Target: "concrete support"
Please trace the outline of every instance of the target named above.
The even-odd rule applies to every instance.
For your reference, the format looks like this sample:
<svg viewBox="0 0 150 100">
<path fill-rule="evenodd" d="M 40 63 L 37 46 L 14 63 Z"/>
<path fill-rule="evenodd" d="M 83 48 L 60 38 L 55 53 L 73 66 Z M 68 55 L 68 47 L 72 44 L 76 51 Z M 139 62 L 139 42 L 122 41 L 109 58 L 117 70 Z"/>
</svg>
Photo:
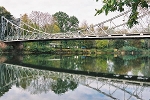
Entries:
<svg viewBox="0 0 150 100">
<path fill-rule="evenodd" d="M 12 46 L 13 47 L 13 51 L 22 50 L 23 49 L 23 45 L 22 42 L 13 42 L 5 43 L 1 41 L 0 42 L 0 49 L 4 50 L 5 49 L 9 46 Z"/>
<path fill-rule="evenodd" d="M 23 49 L 23 45 L 22 42 L 9 42 L 11 43 L 6 43 L 7 45 L 12 46 L 13 46 L 13 49 L 16 50 L 22 50 Z"/>
<path fill-rule="evenodd" d="M 0 42 L 0 49 L 6 49 L 8 45 L 5 43 L 1 41 Z"/>
</svg>

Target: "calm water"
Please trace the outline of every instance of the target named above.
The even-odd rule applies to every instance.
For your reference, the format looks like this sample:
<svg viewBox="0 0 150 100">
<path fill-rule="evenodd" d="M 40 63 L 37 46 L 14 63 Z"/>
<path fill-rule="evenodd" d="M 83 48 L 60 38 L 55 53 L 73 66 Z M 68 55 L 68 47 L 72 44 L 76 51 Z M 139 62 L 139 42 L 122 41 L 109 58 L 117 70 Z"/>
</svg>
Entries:
<svg viewBox="0 0 150 100">
<path fill-rule="evenodd" d="M 36 55 L 29 55 L 7 56 L 2 55 L 0 58 L 0 63 L 1 61 L 0 68 L 0 100 L 115 100 L 113 99 L 122 100 L 150 100 L 150 68 L 150 59 L 148 56 L 130 55 L 123 56 L 109 55 L 98 55 L 94 56 L 76 55 L 68 56 L 70 55 L 57 55 L 41 54 Z"/>
</svg>

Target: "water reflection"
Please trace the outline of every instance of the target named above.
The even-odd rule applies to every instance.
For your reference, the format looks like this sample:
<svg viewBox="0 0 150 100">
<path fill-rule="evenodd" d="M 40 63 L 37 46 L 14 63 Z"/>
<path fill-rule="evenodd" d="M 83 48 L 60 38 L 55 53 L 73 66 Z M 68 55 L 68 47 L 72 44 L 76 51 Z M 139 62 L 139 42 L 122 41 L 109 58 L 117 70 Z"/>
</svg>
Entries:
<svg viewBox="0 0 150 100">
<path fill-rule="evenodd" d="M 108 100 L 113 99 L 126 100 L 130 100 L 145 99 L 143 100 L 149 99 L 148 95 L 150 92 L 150 83 L 148 82 L 140 82 L 136 81 L 122 80 L 107 78 L 89 76 L 85 75 L 75 74 L 71 74 L 67 73 L 57 72 L 46 70 L 42 70 L 36 69 L 20 66 L 8 64 L 1 64 L 0 67 L 0 88 L 2 99 L 7 98 L 9 98 L 5 96 L 12 96 L 13 93 L 11 94 L 12 91 L 16 92 L 21 91 L 21 95 L 25 93 L 28 99 L 32 99 L 30 98 L 34 95 L 42 96 L 43 94 L 48 95 L 53 95 L 52 97 L 58 98 L 60 97 L 65 98 L 68 100 L 72 99 L 73 100 L 78 100 L 82 99 L 78 97 L 78 95 L 81 96 L 86 97 L 82 100 L 100 99 L 104 99 Z M 70 93 L 73 97 L 67 97 Z M 51 97 L 47 97 L 46 99 L 51 98 Z M 13 100 L 10 97 L 9 100 Z M 23 98 L 18 95 L 18 97 Z M 94 95 L 95 97 L 92 96 Z M 89 97 L 88 99 L 86 98 Z"/>
<path fill-rule="evenodd" d="M 55 68 L 71 70 L 83 71 L 101 73 L 106 73 L 113 74 L 126 75 L 145 76 L 149 77 L 150 75 L 150 69 L 149 65 L 150 59 L 148 56 L 130 55 L 120 56 L 114 57 L 114 55 L 100 55 L 92 56 L 76 55 L 72 56 L 66 55 L 54 55 L 43 54 L 39 55 L 27 55 L 16 57 L 12 57 L 11 59 L 7 60 L 7 63 L 20 64 L 24 66 L 27 65 L 27 66 L 31 65 L 35 65 L 37 67 L 45 66 L 51 68 Z"/>
<path fill-rule="evenodd" d="M 2 56 L 0 60 L 1 64 L 0 65 L 0 95 L 2 100 L 16 100 L 27 99 L 46 100 L 50 99 L 59 100 L 82 100 L 98 100 L 108 100 L 112 99 L 123 100 L 138 100 L 136 99 L 145 100 L 149 100 L 150 86 L 149 74 L 150 70 L 149 65 L 149 57 L 142 56 L 128 57 L 115 57 L 112 55 L 87 56 L 79 55 L 70 56 L 62 55 L 49 55 L 43 54 L 45 55 L 27 55 L 15 57 L 13 56 Z M 138 78 L 144 78 L 141 80 L 136 80 Z M 128 78 L 120 78 L 122 77 L 130 77 Z M 132 76 L 127 76 L 130 74 Z M 54 70 L 56 71 L 51 71 Z"/>
</svg>

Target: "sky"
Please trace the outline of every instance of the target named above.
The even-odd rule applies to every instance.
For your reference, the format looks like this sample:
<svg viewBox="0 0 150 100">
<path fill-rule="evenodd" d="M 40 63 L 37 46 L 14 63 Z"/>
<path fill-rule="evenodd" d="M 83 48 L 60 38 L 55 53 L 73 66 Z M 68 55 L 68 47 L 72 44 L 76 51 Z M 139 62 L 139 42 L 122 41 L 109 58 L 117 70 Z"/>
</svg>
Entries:
<svg viewBox="0 0 150 100">
<path fill-rule="evenodd" d="M 94 16 L 96 12 L 95 9 L 99 9 L 101 8 L 103 4 L 102 5 L 102 0 L 99 0 L 99 2 L 96 2 L 96 0 L 0 0 L 0 6 L 2 6 L 6 8 L 6 10 L 10 12 L 15 18 L 19 18 L 21 14 L 22 15 L 26 13 L 29 14 L 33 11 L 39 11 L 45 13 L 50 13 L 48 14 L 52 15 L 59 11 L 62 11 L 66 13 L 70 16 L 76 16 L 81 24 L 82 23 L 85 21 L 90 25 L 91 24 L 97 24 L 110 18 L 115 16 L 115 14 L 113 13 L 108 14 L 108 16 L 105 16 L 105 14 L 101 14 L 101 15 Z"/>
</svg>

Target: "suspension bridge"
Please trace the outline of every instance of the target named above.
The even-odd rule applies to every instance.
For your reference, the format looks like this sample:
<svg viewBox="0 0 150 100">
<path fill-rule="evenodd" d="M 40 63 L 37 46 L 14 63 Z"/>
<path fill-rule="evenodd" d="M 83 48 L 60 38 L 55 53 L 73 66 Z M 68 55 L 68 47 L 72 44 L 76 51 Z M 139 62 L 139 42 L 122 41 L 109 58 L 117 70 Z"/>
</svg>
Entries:
<svg viewBox="0 0 150 100">
<path fill-rule="evenodd" d="M 129 10 L 118 15 L 107 20 L 101 22 L 95 25 L 88 27 L 89 28 L 73 31 L 71 33 L 71 31 L 63 33 L 54 33 L 56 34 L 50 33 L 46 33 L 46 32 L 39 29 L 34 28 L 20 20 L 20 22 L 14 22 L 9 20 L 4 17 L 1 18 L 1 27 L 0 40 L 4 42 L 16 42 L 21 41 L 19 42 L 32 41 L 38 41 L 43 40 L 41 41 L 50 40 L 75 40 L 98 39 L 116 39 L 121 38 L 126 39 L 131 38 L 135 39 L 140 38 L 150 38 L 150 25 L 149 27 L 150 19 L 150 13 L 149 9 L 145 9 L 139 10 L 138 23 L 139 21 L 139 23 L 131 28 L 130 29 L 127 25 L 127 19 L 128 19 L 131 12 L 131 10 Z M 121 22 L 118 24 L 116 23 Z"/>
<path fill-rule="evenodd" d="M 70 88 L 72 89 L 76 89 L 79 84 L 85 86 L 94 90 L 103 95 L 109 99 L 120 100 L 131 100 L 135 99 L 142 100 L 146 100 L 146 95 L 143 95 L 147 92 L 150 92 L 149 90 L 150 88 L 150 84 L 149 82 L 145 82 L 135 81 L 115 79 L 111 78 L 97 77 L 85 75 L 77 74 L 65 73 L 47 70 L 41 70 L 33 68 L 26 67 L 18 65 L 15 65 L 4 63 L 0 65 L 0 85 L 1 95 L 5 94 L 13 85 L 22 86 L 22 84 L 26 84 L 24 88 L 28 91 L 33 94 L 40 94 L 44 92 L 46 93 L 47 92 L 51 90 L 55 92 L 57 94 L 61 94 L 67 92 Z M 63 86 L 63 82 L 65 82 L 65 86 Z M 58 84 L 59 83 L 62 85 L 57 86 Z M 117 94 L 119 91 L 119 97 Z M 75 84 L 73 86 L 71 84 Z M 67 85 L 68 87 L 67 89 L 66 90 Z M 70 87 L 68 86 L 72 86 L 72 87 Z M 56 82 L 59 81 L 58 83 Z"/>
</svg>

